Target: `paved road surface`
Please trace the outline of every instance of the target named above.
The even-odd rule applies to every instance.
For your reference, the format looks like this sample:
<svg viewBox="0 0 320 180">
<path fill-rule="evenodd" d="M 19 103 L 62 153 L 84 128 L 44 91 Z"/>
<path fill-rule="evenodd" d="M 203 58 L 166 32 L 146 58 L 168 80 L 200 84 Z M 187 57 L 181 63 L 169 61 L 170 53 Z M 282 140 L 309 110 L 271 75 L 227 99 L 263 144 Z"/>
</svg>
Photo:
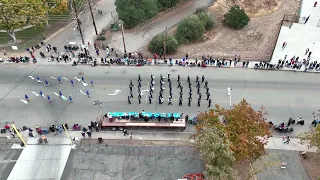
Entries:
<svg viewBox="0 0 320 180">
<path fill-rule="evenodd" d="M 264 105 L 268 113 L 268 119 L 276 124 L 287 120 L 289 116 L 300 117 L 306 119 L 306 126 L 296 127 L 296 132 L 307 131 L 312 120 L 312 112 L 318 110 L 319 103 L 316 97 L 319 87 L 317 74 L 281 72 L 256 71 L 248 69 L 222 69 L 208 68 L 204 69 L 180 67 L 102 67 L 80 66 L 46 65 L 40 66 L 31 64 L 27 65 L 19 64 L 15 65 L 0 65 L 0 103 L 1 123 L 15 121 L 18 126 L 29 125 L 34 126 L 38 124 L 44 126 L 52 124 L 68 123 L 86 124 L 101 114 L 111 111 L 140 111 L 144 110 L 154 112 L 183 112 L 193 117 L 200 111 L 208 110 L 207 101 L 202 100 L 201 107 L 196 106 L 197 94 L 193 95 L 192 107 L 186 106 L 188 93 L 186 78 L 189 74 L 195 82 L 196 75 L 204 75 L 208 79 L 213 104 L 219 104 L 227 108 L 229 104 L 229 98 L 227 94 L 227 87 L 232 87 L 232 102 L 237 103 L 243 98 L 247 99 L 255 109 Z M 136 96 L 130 106 L 127 102 L 127 97 L 129 93 L 128 83 L 131 78 L 137 84 L 137 74 L 141 74 L 142 80 L 142 90 L 146 90 L 150 79 L 150 74 L 156 75 L 156 87 L 153 101 L 151 105 L 144 101 L 139 105 Z M 170 73 L 173 81 L 173 106 L 167 106 L 168 91 L 164 92 L 165 104 L 160 105 L 155 102 L 159 91 L 159 75 Z M 55 80 L 51 79 L 50 76 L 56 77 L 60 76 L 65 77 L 69 80 L 75 77 L 80 78 L 79 73 L 83 75 L 87 82 L 93 80 L 95 84 L 94 88 L 90 86 L 85 87 L 79 82 L 73 87 L 65 80 L 60 84 Z M 178 92 L 176 80 L 178 74 L 180 74 L 184 91 L 184 106 L 178 106 Z M 47 87 L 43 84 L 39 84 L 27 76 L 39 76 L 43 81 L 46 77 L 52 85 Z M 61 91 L 67 98 L 70 94 L 75 102 L 71 104 L 57 97 L 54 93 Z M 32 92 L 38 93 L 41 89 L 46 94 L 50 94 L 52 99 L 51 105 L 45 98 L 35 96 Z M 105 102 L 105 106 L 101 108 L 92 104 L 94 100 Z M 31 100 L 27 105 L 19 100 L 24 99 L 24 94 L 28 94 Z M 86 97 L 80 91 L 90 90 L 91 98 Z M 115 95 L 109 95 L 118 89 L 122 92 Z M 203 99 L 206 92 L 202 87 Z M 135 85 L 134 92 L 138 90 Z M 193 84 L 195 93 L 195 83 Z"/>
</svg>

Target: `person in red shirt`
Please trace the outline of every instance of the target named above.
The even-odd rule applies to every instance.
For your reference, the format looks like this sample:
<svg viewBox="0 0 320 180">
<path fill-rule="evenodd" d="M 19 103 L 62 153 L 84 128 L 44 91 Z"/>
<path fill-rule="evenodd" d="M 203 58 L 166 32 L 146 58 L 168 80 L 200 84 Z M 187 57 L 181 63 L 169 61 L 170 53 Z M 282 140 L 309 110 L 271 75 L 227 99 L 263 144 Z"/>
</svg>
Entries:
<svg viewBox="0 0 320 180">
<path fill-rule="evenodd" d="M 4 129 L 9 130 L 10 130 L 10 127 L 7 123 L 4 127 Z"/>
</svg>

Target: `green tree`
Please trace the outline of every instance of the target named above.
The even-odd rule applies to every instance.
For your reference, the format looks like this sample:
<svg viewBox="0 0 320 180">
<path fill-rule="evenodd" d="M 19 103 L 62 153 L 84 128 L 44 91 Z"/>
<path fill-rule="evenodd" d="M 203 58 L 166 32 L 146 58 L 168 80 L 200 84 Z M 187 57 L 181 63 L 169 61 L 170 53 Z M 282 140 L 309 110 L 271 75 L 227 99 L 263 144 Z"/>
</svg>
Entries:
<svg viewBox="0 0 320 180">
<path fill-rule="evenodd" d="M 160 35 L 155 36 L 150 42 L 148 46 L 149 50 L 154 53 L 161 54 L 163 54 L 164 46 L 164 35 L 162 34 L 158 34 Z M 179 46 L 179 45 L 178 41 L 172 36 L 168 35 L 166 37 L 166 53 L 168 54 L 172 54 L 176 52 Z"/>
<path fill-rule="evenodd" d="M 176 6 L 179 1 L 180 0 L 157 0 L 157 5 L 159 9 L 159 11 L 162 11 L 172 7 Z"/>
<path fill-rule="evenodd" d="M 116 8 L 119 18 L 120 19 L 124 22 L 124 26 L 128 28 L 132 28 L 141 23 L 157 15 L 158 11 L 157 3 L 156 0 L 116 0 L 115 2 Z"/>
<path fill-rule="evenodd" d="M 264 115 L 267 114 L 262 106 L 259 111 L 255 111 L 247 101 L 243 99 L 239 104 L 233 105 L 233 109 L 226 109 L 222 108 L 218 105 L 215 105 L 215 108 L 206 113 L 201 113 L 198 117 L 198 122 L 196 126 L 197 132 L 201 133 L 201 131 L 215 127 L 222 130 L 226 134 L 226 138 L 230 141 L 230 147 L 237 161 L 247 160 L 254 161 L 266 153 L 264 146 L 266 144 L 257 138 L 262 137 L 269 137 L 271 134 L 268 124 Z M 223 117 L 224 122 L 219 121 Z"/>
<path fill-rule="evenodd" d="M 60 14 L 64 12 L 68 11 L 68 2 L 65 0 L 42 0 L 44 7 L 45 8 L 48 10 L 48 13 L 56 14 Z"/>
<path fill-rule="evenodd" d="M 0 0 L 0 29 L 6 31 L 15 43 L 17 40 L 15 34 L 15 30 L 18 29 L 22 28 L 28 25 L 39 26 L 41 26 L 47 23 L 47 11 L 42 4 L 41 0 Z"/>
<path fill-rule="evenodd" d="M 179 24 L 177 28 L 176 36 L 180 43 L 185 43 L 191 41 L 199 40 L 203 37 L 205 30 L 203 23 L 202 23 L 197 15 L 192 15 L 186 18 L 180 23 Z"/>
<path fill-rule="evenodd" d="M 245 9 L 242 9 L 238 6 L 237 5 L 233 5 L 230 9 L 224 16 L 224 23 L 230 27 L 236 29 L 240 29 L 244 27 L 249 23 L 250 19 L 249 17 L 244 10 Z"/>
<path fill-rule="evenodd" d="M 213 179 L 222 180 L 226 179 L 230 180 L 235 179 L 235 172 L 233 167 L 235 162 L 235 159 L 232 152 L 229 147 L 230 145 L 229 141 L 224 139 L 224 135 L 222 131 L 218 128 L 212 127 L 212 128 L 204 130 L 197 136 L 196 146 L 199 150 L 201 155 L 205 162 L 205 169 L 204 174 L 207 179 Z"/>
<path fill-rule="evenodd" d="M 208 30 L 209 30 L 213 28 L 215 24 L 214 25 L 214 21 L 212 15 L 209 14 L 204 12 L 199 12 L 201 13 L 197 13 L 197 15 L 199 18 L 201 22 L 207 31 Z"/>
</svg>

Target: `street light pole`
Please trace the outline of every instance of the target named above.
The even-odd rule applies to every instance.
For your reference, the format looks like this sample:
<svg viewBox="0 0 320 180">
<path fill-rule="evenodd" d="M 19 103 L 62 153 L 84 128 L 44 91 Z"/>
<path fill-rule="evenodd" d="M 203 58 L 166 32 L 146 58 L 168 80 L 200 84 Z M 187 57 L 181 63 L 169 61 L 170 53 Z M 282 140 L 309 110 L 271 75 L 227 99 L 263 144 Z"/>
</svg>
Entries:
<svg viewBox="0 0 320 180">
<path fill-rule="evenodd" d="M 77 8 L 75 2 L 75 0 L 72 0 L 73 6 L 74 6 L 74 10 L 76 15 L 77 24 L 79 29 L 82 42 L 82 43 L 84 47 L 85 54 L 86 60 L 86 62 L 88 58 L 88 54 L 84 40 L 84 39 L 81 27 L 81 23 L 79 19 L 78 14 Z"/>
<path fill-rule="evenodd" d="M 92 10 L 91 4 L 90 0 L 88 0 L 89 8 L 90 8 L 91 16 L 93 21 L 93 25 L 95 30 L 96 35 L 98 35 L 98 33 L 95 22 L 94 16 Z"/>
<path fill-rule="evenodd" d="M 230 110 L 232 107 L 232 92 L 231 94 L 232 90 L 229 86 L 227 89 L 228 90 L 229 102 Z"/>
</svg>

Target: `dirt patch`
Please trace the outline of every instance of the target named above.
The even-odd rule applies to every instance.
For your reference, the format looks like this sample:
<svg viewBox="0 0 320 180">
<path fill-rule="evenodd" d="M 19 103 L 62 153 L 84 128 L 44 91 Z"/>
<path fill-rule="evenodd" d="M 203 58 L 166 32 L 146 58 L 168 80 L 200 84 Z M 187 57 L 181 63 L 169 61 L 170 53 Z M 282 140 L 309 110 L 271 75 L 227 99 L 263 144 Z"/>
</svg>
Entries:
<svg viewBox="0 0 320 180">
<path fill-rule="evenodd" d="M 247 26 L 240 30 L 233 30 L 222 25 L 221 22 L 223 15 L 223 8 L 227 6 L 226 4 L 217 4 L 226 1 L 221 0 L 209 9 L 213 14 L 216 19 L 218 27 L 210 32 L 205 33 L 209 38 L 207 41 L 200 43 L 182 46 L 177 54 L 179 56 L 189 53 L 189 55 L 199 58 L 203 55 L 210 55 L 219 58 L 233 58 L 237 54 L 246 60 L 257 60 L 266 61 L 270 60 L 278 35 L 281 24 L 284 14 L 293 14 L 299 8 L 299 2 L 295 1 L 285 0 L 278 2 L 279 6 L 276 11 L 270 14 L 251 18 L 251 20 Z M 256 15 L 262 13 L 258 10 Z"/>
<path fill-rule="evenodd" d="M 217 27 L 211 31 L 206 32 L 207 40 L 203 42 L 200 42 L 184 45 L 180 48 L 176 54 L 171 55 L 171 57 L 179 58 L 184 57 L 187 52 L 190 58 L 201 58 L 202 55 L 211 56 L 214 58 L 228 58 L 232 59 L 236 54 L 241 56 L 241 60 L 265 61 L 269 61 L 271 57 L 281 26 L 282 20 L 285 14 L 293 14 L 300 9 L 300 2 L 288 0 L 271 0 L 264 3 L 255 5 L 256 8 L 252 8 L 250 15 L 251 19 L 248 25 L 244 28 L 240 30 L 233 30 L 222 25 L 223 15 L 228 11 L 231 0 L 217 0 L 214 5 L 208 8 L 208 11 L 213 14 L 217 25 Z M 145 46 L 141 51 L 145 56 L 150 56 L 151 54 Z M 267 7 L 270 8 L 261 9 L 261 7 L 267 6 L 268 3 L 273 4 Z M 250 5 L 249 1 L 243 0 L 243 4 Z"/>
<path fill-rule="evenodd" d="M 320 179 L 320 168 L 319 170 L 320 164 L 320 154 L 318 153 L 314 153 L 308 152 L 308 157 L 305 159 L 304 160 L 301 156 L 301 161 L 304 166 L 306 169 L 311 179 L 312 180 L 316 180 Z"/>
</svg>

